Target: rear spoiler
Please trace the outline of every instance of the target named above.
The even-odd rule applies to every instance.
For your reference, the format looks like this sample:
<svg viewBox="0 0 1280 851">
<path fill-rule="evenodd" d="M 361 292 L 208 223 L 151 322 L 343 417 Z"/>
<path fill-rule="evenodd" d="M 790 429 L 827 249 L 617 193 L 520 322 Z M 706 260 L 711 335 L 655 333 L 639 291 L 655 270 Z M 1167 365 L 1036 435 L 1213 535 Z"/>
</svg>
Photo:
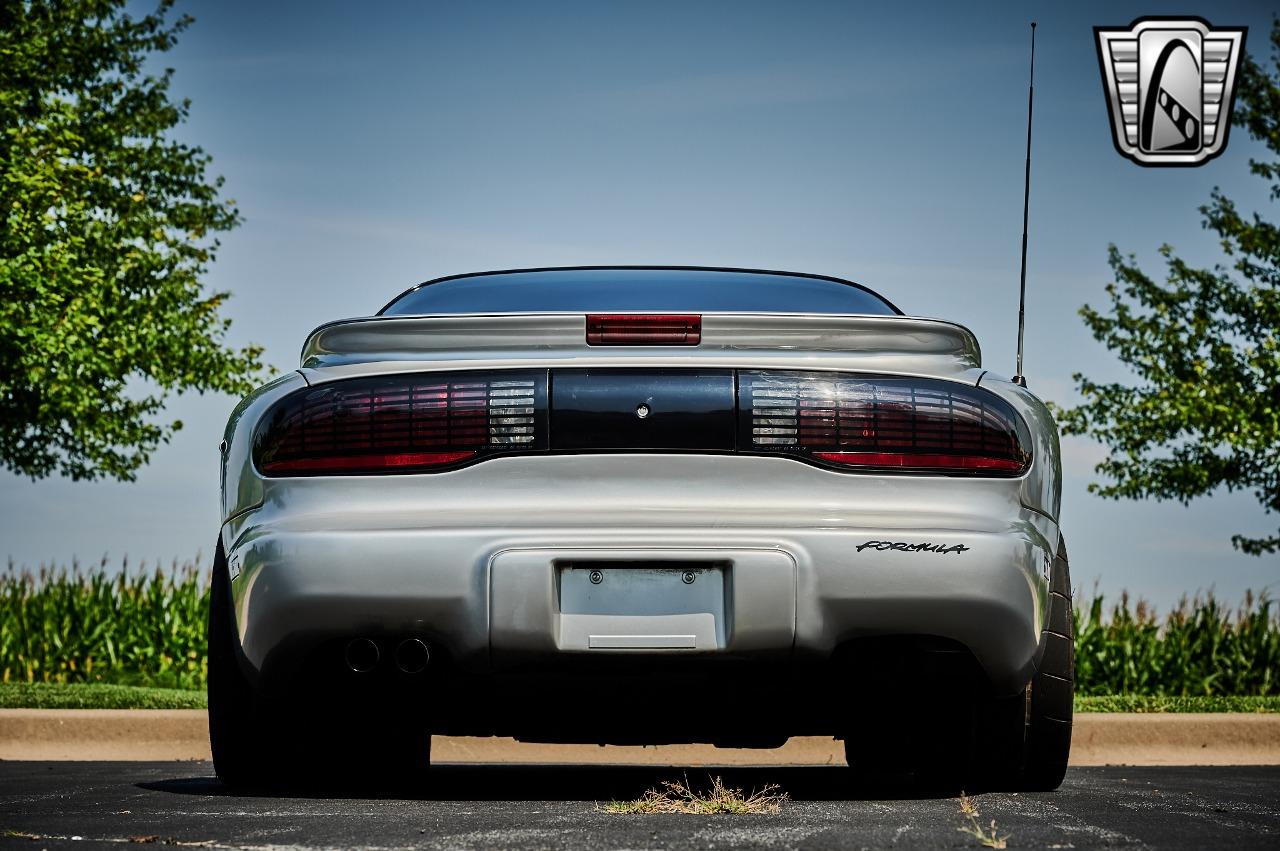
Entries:
<svg viewBox="0 0 1280 851">
<path fill-rule="evenodd" d="M 852 361 L 892 359 L 897 366 L 926 374 L 959 373 L 982 366 L 979 345 L 971 330 L 942 320 L 895 316 L 804 314 L 702 313 L 701 340 L 697 346 L 593 346 L 588 344 L 586 316 L 582 313 L 377 316 L 328 323 L 311 332 L 302 349 L 301 367 L 309 369 L 377 362 L 487 360 L 516 361 L 583 360 L 685 359 L 696 364 L 730 360 L 749 360 L 752 354 L 802 356 L 853 356 Z"/>
</svg>

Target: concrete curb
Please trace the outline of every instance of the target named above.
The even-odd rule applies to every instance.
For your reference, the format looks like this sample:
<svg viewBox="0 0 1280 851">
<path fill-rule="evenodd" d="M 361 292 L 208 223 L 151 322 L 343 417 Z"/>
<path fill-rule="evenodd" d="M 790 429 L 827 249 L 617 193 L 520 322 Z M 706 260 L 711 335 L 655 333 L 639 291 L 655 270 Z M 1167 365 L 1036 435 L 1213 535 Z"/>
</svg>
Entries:
<svg viewBox="0 0 1280 851">
<path fill-rule="evenodd" d="M 1071 760 L 1072 765 L 1280 765 L 1280 714 L 1115 714 L 1077 714 Z M 206 760 L 210 758 L 205 710 L 56 710 L 0 709 L 0 760 L 84 760 L 115 761 Z M 842 744 L 830 738 L 797 737 L 775 750 L 719 749 L 704 745 L 670 745 L 653 747 L 527 744 L 508 739 L 437 736 L 432 743 L 434 762 L 481 763 L 702 765 L 826 765 L 843 763 Z"/>
</svg>

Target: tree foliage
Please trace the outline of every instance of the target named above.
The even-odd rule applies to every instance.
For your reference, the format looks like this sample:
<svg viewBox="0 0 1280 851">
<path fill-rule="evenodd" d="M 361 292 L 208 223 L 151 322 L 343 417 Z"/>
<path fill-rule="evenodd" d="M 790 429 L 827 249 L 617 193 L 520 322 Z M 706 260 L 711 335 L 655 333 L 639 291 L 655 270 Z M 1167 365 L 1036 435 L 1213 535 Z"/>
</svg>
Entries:
<svg viewBox="0 0 1280 851">
<path fill-rule="evenodd" d="M 1153 280 L 1112 244 L 1108 258 L 1117 281 L 1107 287 L 1109 303 L 1104 310 L 1086 305 L 1080 312 L 1095 338 L 1105 344 L 1139 378 L 1135 384 L 1097 383 L 1080 374 L 1073 376 L 1084 402 L 1061 414 L 1064 433 L 1091 436 L 1107 445 L 1110 455 L 1094 469 L 1108 482 L 1089 486 L 1104 497 L 1175 499 L 1184 503 L 1220 488 L 1252 490 L 1266 513 L 1280 512 L 1280 230 L 1258 214 L 1246 215 L 1216 188 L 1202 211 L 1205 227 L 1217 234 L 1227 260 L 1211 269 L 1194 268 L 1176 256 L 1168 244 L 1160 248 L 1167 265 L 1165 282 Z M 1243 58 L 1234 121 L 1273 154 L 1280 154 L 1280 18 L 1271 31 L 1275 75 L 1249 57 Z M 1256 538 L 1235 534 L 1234 546 L 1255 556 L 1280 550 L 1280 534 Z M 1280 198 L 1280 161 L 1250 160 L 1251 172 L 1271 183 L 1270 201 Z"/>
<path fill-rule="evenodd" d="M 224 341 L 230 322 L 218 314 L 227 292 L 206 292 L 200 281 L 219 246 L 215 235 L 239 224 L 235 203 L 218 197 L 223 180 L 205 175 L 211 159 L 201 149 L 173 139 L 171 131 L 187 118 L 189 103 L 170 100 L 171 68 L 155 75 L 147 70 L 148 59 L 171 48 L 192 19 L 171 17 L 171 0 L 141 18 L 125 14 L 125 0 L 6 0 L 0 3 L 0 338 L 0 457 L 8 469 L 37 479 L 55 472 L 77 479 L 129 478 L 182 423 L 156 421 L 169 394 L 186 390 L 245 392 L 261 369 L 259 347 L 231 348 Z"/>
</svg>

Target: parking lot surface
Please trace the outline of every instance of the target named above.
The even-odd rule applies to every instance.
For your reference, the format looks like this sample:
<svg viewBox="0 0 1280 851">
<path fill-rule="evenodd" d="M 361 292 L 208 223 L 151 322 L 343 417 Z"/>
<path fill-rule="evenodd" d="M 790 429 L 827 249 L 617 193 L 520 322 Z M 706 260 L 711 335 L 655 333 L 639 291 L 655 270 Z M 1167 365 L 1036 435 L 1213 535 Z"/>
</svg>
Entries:
<svg viewBox="0 0 1280 851">
<path fill-rule="evenodd" d="M 976 839 L 959 831 L 967 822 L 955 797 L 897 797 L 851 784 L 843 767 L 684 769 L 647 766 L 446 765 L 432 767 L 432 779 L 410 797 L 323 793 L 245 796 L 230 794 L 214 777 L 210 763 L 3 762 L 0 767 L 0 846 L 18 848 L 118 848 L 135 844 L 165 843 L 183 846 L 274 851 L 288 848 L 469 849 L 803 848 L 807 849 L 980 847 Z M 1166 848 L 1280 848 L 1280 767 L 1105 767 L 1072 769 L 1058 793 L 989 793 L 972 796 L 985 829 L 992 819 L 1010 847 L 1086 848 L 1122 846 Z M 635 799 L 664 780 L 687 780 L 696 787 L 714 775 L 745 791 L 777 783 L 790 798 L 775 815 L 619 815 L 602 811 L 604 801 Z"/>
</svg>

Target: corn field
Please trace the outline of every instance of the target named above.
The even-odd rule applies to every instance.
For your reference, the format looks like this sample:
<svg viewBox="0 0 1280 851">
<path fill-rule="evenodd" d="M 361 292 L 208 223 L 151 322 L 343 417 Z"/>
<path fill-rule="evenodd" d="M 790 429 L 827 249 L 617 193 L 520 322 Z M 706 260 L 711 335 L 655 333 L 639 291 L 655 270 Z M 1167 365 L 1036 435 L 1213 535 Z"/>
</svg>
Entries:
<svg viewBox="0 0 1280 851">
<path fill-rule="evenodd" d="M 205 618 L 208 576 L 198 560 L 166 567 L 113 568 L 104 561 L 90 568 L 19 570 L 12 565 L 0 577 L 0 680 L 7 682 L 91 682 L 201 689 L 206 679 Z M 1096 592 L 1088 602 L 1076 600 L 1077 692 L 1086 695 L 1235 696 L 1280 695 L 1280 615 L 1270 598 L 1250 596 L 1235 610 L 1210 596 L 1184 600 L 1162 617 L 1142 601 L 1132 602 L 1126 594 L 1110 608 Z"/>
<path fill-rule="evenodd" d="M 1130 694 L 1173 696 L 1247 696 L 1280 694 L 1280 620 L 1269 597 L 1247 594 L 1242 605 L 1234 612 L 1212 596 L 1182 599 L 1173 610 L 1161 618 L 1141 599 L 1131 606 L 1127 593 L 1108 612 L 1102 596 L 1095 594 L 1087 608 L 1077 602 L 1076 631 L 1077 692 L 1085 695 Z"/>
<path fill-rule="evenodd" d="M 204 688 L 206 670 L 205 614 L 207 605 L 207 570 L 195 562 L 148 569 L 145 563 L 132 571 L 126 561 L 120 569 L 111 569 L 105 561 L 87 570 L 74 563 L 71 569 L 16 570 L 12 564 L 0 578 L 0 680 L 34 682 L 98 682 L 178 688 Z"/>
</svg>

